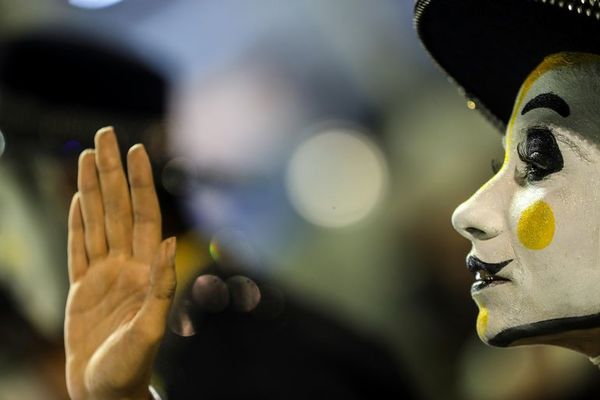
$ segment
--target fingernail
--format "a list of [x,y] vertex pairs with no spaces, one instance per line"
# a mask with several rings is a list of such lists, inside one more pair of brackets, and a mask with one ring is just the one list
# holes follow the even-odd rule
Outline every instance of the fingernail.
[[97,148],[98,146],[101,141],[105,143],[106,143],[107,138],[115,136],[113,127],[112,126],[108,126],[102,128],[98,130],[94,138],[95,144]]
[[130,155],[136,152],[142,151],[140,152],[145,152],[145,148],[143,144],[139,143],[137,143],[130,147],[128,151],[128,155]]
[[89,149],[89,148],[82,151],[79,156],[79,161],[81,162],[84,158],[89,156],[93,157],[95,153],[93,149]]
[[114,130],[113,126],[107,126],[100,128],[97,132],[98,135],[101,135],[106,133],[107,132],[114,132]]

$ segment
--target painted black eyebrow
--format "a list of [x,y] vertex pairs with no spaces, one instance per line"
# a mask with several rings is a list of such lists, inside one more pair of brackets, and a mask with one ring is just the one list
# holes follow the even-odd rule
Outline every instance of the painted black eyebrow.
[[538,108],[546,108],[550,109],[554,111],[563,117],[568,117],[570,114],[570,108],[566,101],[559,96],[550,92],[546,93],[540,94],[529,101],[527,103],[522,109],[521,116],[532,110]]

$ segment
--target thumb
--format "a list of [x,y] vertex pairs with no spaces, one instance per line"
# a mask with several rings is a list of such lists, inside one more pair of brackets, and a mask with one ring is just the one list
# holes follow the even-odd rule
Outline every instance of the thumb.
[[150,278],[150,285],[148,293],[134,324],[140,329],[137,331],[144,335],[152,342],[159,342],[163,336],[170,307],[175,293],[176,285],[175,263],[176,243],[176,238],[172,237],[162,241],[151,265]]

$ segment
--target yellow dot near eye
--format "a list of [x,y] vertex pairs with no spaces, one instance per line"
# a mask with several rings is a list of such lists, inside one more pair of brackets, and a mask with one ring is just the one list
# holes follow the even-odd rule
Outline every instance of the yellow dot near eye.
[[539,250],[548,246],[552,241],[555,230],[555,220],[553,212],[550,206],[545,201],[537,201],[524,210],[519,220],[517,230],[519,240],[526,248],[534,250]]
[[478,335],[483,338],[484,337],[488,322],[488,309],[484,307],[480,307],[478,317],[477,316],[476,328]]

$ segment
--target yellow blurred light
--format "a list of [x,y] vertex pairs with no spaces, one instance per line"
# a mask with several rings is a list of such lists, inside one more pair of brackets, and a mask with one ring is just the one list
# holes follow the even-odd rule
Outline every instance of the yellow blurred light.
[[476,108],[477,106],[475,102],[471,100],[468,100],[467,103],[467,107],[471,110],[477,109]]
[[209,253],[215,262],[219,262],[220,258],[220,252],[218,243],[216,239],[212,239],[209,245]]

